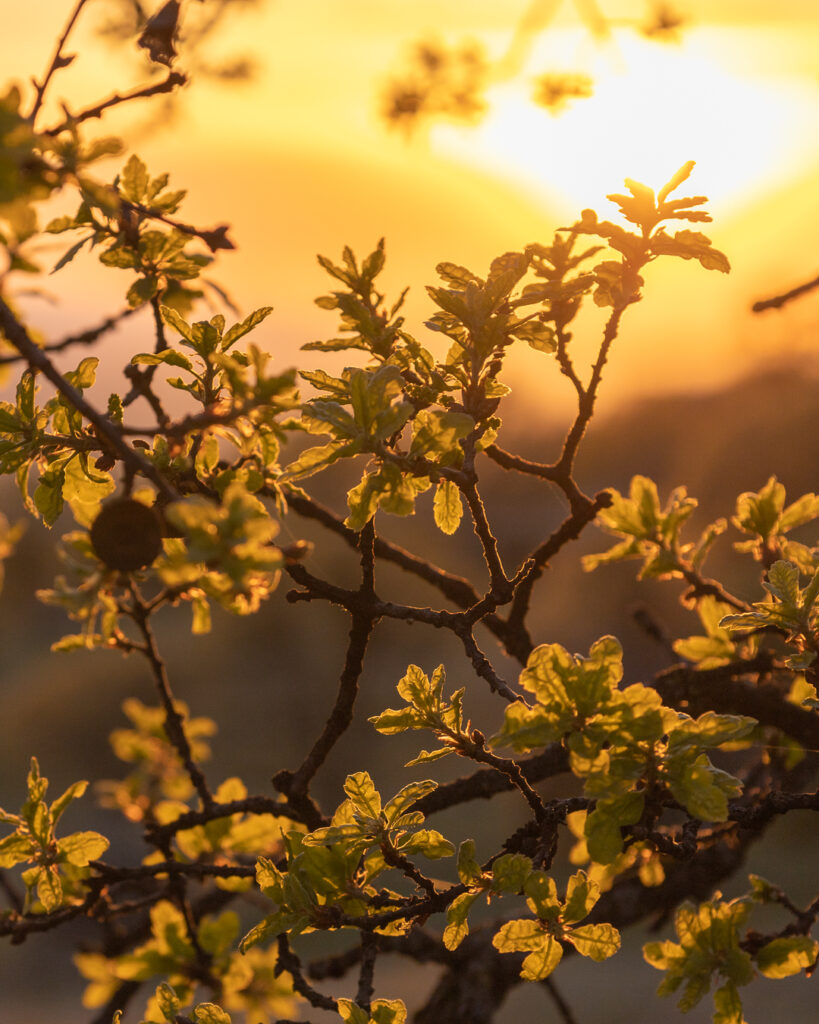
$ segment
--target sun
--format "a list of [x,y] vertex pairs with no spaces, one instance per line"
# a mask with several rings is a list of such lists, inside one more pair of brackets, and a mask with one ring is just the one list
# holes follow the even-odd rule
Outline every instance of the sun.
[[[712,209],[731,212],[819,161],[819,140],[807,129],[819,116],[819,92],[814,81],[756,76],[734,72],[714,55],[719,50],[707,29],[689,33],[679,45],[660,45],[622,28],[604,44],[596,44],[567,32],[551,34],[550,53],[535,53],[524,75],[490,88],[488,117],[471,130],[449,125],[436,125],[430,141],[436,152],[517,181],[566,212],[598,204],[602,196],[618,188],[626,175],[658,188],[689,158],[698,161],[696,190],[709,195]],[[560,114],[552,114],[532,103],[533,80],[544,67],[588,74],[595,84],[592,97],[575,100]],[[741,47],[741,38],[729,41]]]

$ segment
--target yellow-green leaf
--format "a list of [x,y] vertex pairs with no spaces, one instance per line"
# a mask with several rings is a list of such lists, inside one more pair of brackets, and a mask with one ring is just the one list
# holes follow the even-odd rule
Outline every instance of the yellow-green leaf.
[[435,494],[433,507],[435,523],[442,532],[448,535],[453,534],[458,529],[463,515],[463,506],[461,494],[458,488],[451,480],[443,479],[439,483]]
[[619,931],[609,923],[582,925],[571,930],[567,937],[581,955],[588,957],[594,961],[599,962],[612,956],[619,950],[621,942]]
[[795,975],[816,961],[819,944],[805,934],[775,939],[765,945],[756,955],[756,964],[761,973],[768,978],[779,979]]

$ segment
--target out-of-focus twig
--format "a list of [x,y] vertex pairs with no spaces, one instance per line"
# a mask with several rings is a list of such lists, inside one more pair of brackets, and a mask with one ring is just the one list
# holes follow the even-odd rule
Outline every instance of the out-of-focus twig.
[[782,294],[763,300],[758,301],[753,304],[752,310],[755,314],[771,308],[780,308],[791,301],[819,287],[819,275],[817,277],[794,288]]

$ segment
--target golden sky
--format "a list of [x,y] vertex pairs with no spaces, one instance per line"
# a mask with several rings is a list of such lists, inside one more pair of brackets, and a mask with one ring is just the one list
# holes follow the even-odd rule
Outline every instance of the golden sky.
[[[335,335],[335,319],[311,302],[326,286],[314,254],[337,255],[344,243],[363,253],[385,234],[388,258],[385,284],[394,293],[410,283],[409,329],[428,344],[435,342],[420,322],[430,313],[423,285],[435,282],[434,264],[445,258],[482,272],[493,255],[544,240],[590,205],[610,217],[604,194],[621,190],[625,174],[658,188],[687,159],[697,160],[690,190],[710,195],[714,223],[704,227],[734,266],[729,278],[680,261],[648,268],[645,302],[630,311],[608,375],[611,393],[621,397],[670,388],[711,387],[747,370],[757,358],[815,351],[819,306],[811,296],[784,313],[751,316],[750,302],[814,277],[819,194],[819,8],[813,0],[688,0],[677,5],[691,20],[678,45],[649,42],[633,30],[648,6],[637,0],[599,0],[598,7],[615,26],[607,41],[595,40],[579,21],[576,5],[564,0],[516,76],[491,86],[489,116],[475,128],[439,123],[409,139],[386,131],[378,113],[384,84],[419,38],[476,39],[494,59],[507,51],[515,22],[530,4],[524,0],[261,0],[257,7],[238,10],[213,54],[249,53],[259,64],[254,81],[233,88],[193,82],[172,125],[153,131],[135,146],[154,172],[171,171],[173,183],[191,190],[183,214],[203,226],[229,221],[239,251],[222,255],[213,276],[226,285],[244,310],[269,303],[276,308],[260,339],[291,363],[301,342]],[[88,31],[104,12],[105,0],[91,0],[76,39],[77,62],[54,81],[52,100],[69,97],[74,107],[144,81],[145,67],[126,53],[107,50]],[[5,74],[22,80],[43,70],[74,0],[0,1],[4,29],[0,42]],[[48,281],[62,306],[31,305],[33,319],[59,333],[67,317],[90,323],[116,304],[126,282],[87,256]],[[596,93],[556,117],[529,102],[534,75],[544,70],[578,70],[595,78]],[[513,385],[535,404],[544,401],[528,383],[547,369],[545,355],[526,351],[510,369]],[[148,318],[122,335],[125,350],[150,329]],[[117,131],[125,122],[114,119],[94,131]],[[596,339],[596,324],[588,322],[588,345]]]

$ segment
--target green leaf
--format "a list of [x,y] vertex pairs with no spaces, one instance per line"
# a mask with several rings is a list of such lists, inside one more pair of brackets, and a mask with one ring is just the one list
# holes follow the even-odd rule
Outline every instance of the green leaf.
[[561,915],[563,922],[569,924],[582,920],[588,915],[600,897],[600,889],[596,882],[590,880],[584,871],[578,871],[568,880],[565,905]]
[[219,444],[218,439],[214,434],[209,434],[205,436],[196,455],[194,462],[197,474],[200,479],[206,479],[216,470],[219,460]]
[[134,269],[137,265],[137,255],[130,249],[124,248],[118,245],[114,245],[101,253],[99,257],[100,262],[105,266],[121,269]]
[[369,818],[376,819],[381,813],[381,800],[368,773],[364,771],[347,776],[344,786],[345,792],[359,812]]
[[400,845],[401,852],[408,854],[421,854],[430,859],[439,859],[453,855],[455,851],[454,845],[435,830],[423,829],[413,834],[409,841]]
[[736,986],[729,982],[716,990],[714,994],[714,1009],[713,1024],[745,1024],[741,1000]]
[[124,410],[121,396],[116,393],[111,393],[108,400],[107,415],[116,425],[121,425],[123,420]]
[[559,964],[563,955],[563,949],[560,943],[555,937],[547,935],[540,948],[534,951],[524,958],[520,976],[526,981],[540,981],[549,976]]
[[56,798],[50,805],[50,814],[53,825],[57,823],[67,807],[73,800],[81,798],[87,790],[88,782],[83,780],[74,783],[67,788],[60,797]]
[[72,245],[58,260],[50,272],[52,274],[57,272],[73,260],[80,251],[88,242],[93,240],[93,235],[87,235]]
[[379,715],[369,719],[376,729],[384,735],[394,735],[409,730],[423,727],[419,722],[418,711],[410,705],[402,709],[387,709]]
[[291,463],[286,468],[283,476],[286,481],[304,479],[326,468],[341,459],[350,457],[359,453],[362,449],[361,443],[357,441],[336,440],[324,445],[307,449]]
[[615,927],[607,923],[582,925],[574,928],[568,933],[567,937],[580,954],[589,958],[596,962],[600,962],[614,955],[619,949],[621,944],[620,933]]
[[456,264],[449,262],[441,262],[436,265],[436,271],[451,288],[465,288],[469,283],[478,284],[482,284],[482,280],[465,268]]
[[400,816],[404,814],[411,806],[437,788],[437,783],[432,780],[421,780],[410,783],[402,788],[384,807],[384,817],[388,824],[394,824]]
[[373,1002],[371,1008],[371,1018],[372,1024],[406,1024],[407,1018],[407,1011],[405,1005],[402,1000],[398,999],[394,1000],[388,1000],[378,999]]
[[120,188],[125,197],[133,202],[141,203],[146,197],[149,181],[149,176],[146,165],[133,153],[126,163],[121,173],[119,182]]
[[273,307],[266,306],[258,309],[253,312],[241,322],[231,327],[224,335],[222,339],[222,350],[226,351],[238,340],[252,330],[273,312]]
[[693,160],[689,160],[679,169],[658,193],[657,197],[658,203],[663,203],[671,192],[675,191],[690,175],[697,162]]
[[416,496],[430,486],[429,477],[416,477],[391,463],[384,463],[377,473],[364,472],[360,484],[348,491],[347,500],[350,513],[345,521],[345,525],[356,532],[362,529],[375,514],[379,507],[390,514],[405,516],[414,514]]
[[520,951],[533,950],[542,946],[547,935],[540,923],[533,918],[526,918],[509,921],[502,925],[493,938],[493,946],[501,952],[511,953]]
[[492,890],[501,893],[505,892],[516,893],[522,891],[526,880],[532,871],[532,863],[531,859],[521,854],[505,854],[495,859],[492,865]]
[[563,950],[558,940],[552,935],[544,930],[538,922],[532,919],[519,919],[505,923],[493,938],[493,944],[501,953],[530,952],[524,960],[521,976],[525,980],[534,981],[543,980],[556,968],[562,958]]
[[442,747],[430,751],[426,750],[422,750],[417,756],[406,762],[405,767],[417,766],[430,763],[453,754],[454,750],[450,747]]
[[87,866],[90,861],[98,859],[111,844],[105,837],[94,831],[85,831],[72,834],[58,841],[58,848],[61,855],[70,864],[81,867]]
[[461,843],[458,850],[457,865],[458,876],[461,882],[468,885],[476,882],[482,880],[482,872],[480,866],[475,858],[475,842],[471,839],[467,839]]
[[160,314],[164,323],[172,327],[188,341],[193,343],[193,332],[191,327],[181,316],[175,309],[164,305],[160,307]]
[[758,969],[764,976],[773,979],[779,979],[792,976],[815,963],[819,949],[819,944],[807,935],[796,935],[772,940],[760,949],[755,958]]
[[784,506],[785,496],[785,487],[772,475],[759,493],[751,492],[744,492],[737,498],[735,515],[731,520],[738,528],[748,533],[756,534],[765,541],[774,530]]
[[134,356],[131,361],[133,365],[159,365],[164,364],[181,368],[193,373],[193,366],[189,358],[180,351],[168,348],[158,353],[140,353]]
[[623,845],[621,826],[638,822],[644,809],[645,795],[641,792],[629,792],[618,797],[598,800],[594,810],[586,818],[584,833],[587,842],[589,854],[594,861],[601,864],[610,864],[622,853]]
[[726,821],[728,811],[728,795],[717,782],[716,770],[709,764],[703,755],[694,764],[686,765],[680,772],[673,774],[669,773],[669,786],[675,798],[686,807],[690,814],[706,822]]
[[767,579],[763,585],[772,594],[784,604],[798,607],[800,603],[799,571],[795,565],[783,560],[778,560],[772,564],[767,573]]
[[80,525],[90,527],[99,514],[102,501],[116,489],[115,481],[109,473],[96,470],[92,473],[83,454],[71,459],[65,466],[61,490],[62,498],[68,503],[75,518]]
[[515,337],[526,342],[533,349],[549,354],[555,352],[557,348],[557,342],[555,333],[553,329],[537,320],[532,320],[515,327],[510,333]]
[[369,1024],[371,1017],[366,1011],[351,1000],[346,998],[340,998],[337,1002],[337,1009],[340,1016],[346,1024]]
[[62,488],[64,473],[59,471],[51,471],[41,475],[33,496],[34,505],[42,517],[46,525],[52,526],[63,510],[63,499]]
[[791,504],[782,512],[777,525],[778,532],[782,534],[786,533],[793,529],[812,521],[819,516],[819,495],[811,493],[804,495]]
[[412,426],[412,440],[409,454],[435,459],[450,464],[454,461],[460,461],[463,453],[457,441],[467,436],[474,426],[474,419],[465,413],[441,410],[423,409],[417,413]]
[[456,897],[448,907],[446,917],[447,925],[443,933],[443,943],[448,950],[453,950],[457,948],[469,932],[468,917],[469,910],[481,894],[480,892],[466,892]]
[[37,896],[48,914],[59,908],[63,901],[63,888],[56,866],[48,865],[35,870]]
[[447,535],[451,535],[458,529],[463,515],[463,506],[461,494],[456,484],[447,479],[443,479],[439,482],[434,499],[434,520],[439,529]]
[[180,1010],[180,1002],[173,988],[168,984],[164,982],[156,988],[155,997],[159,1007],[167,1021],[175,1021],[176,1017]]
[[131,285],[127,292],[126,299],[129,307],[136,308],[146,303],[156,295],[158,288],[158,279],[153,276],[141,277]]
[[33,858],[39,851],[39,847],[28,836],[15,833],[0,840],[0,868],[10,868]]
[[198,1004],[193,1011],[193,1020],[198,1024],[231,1024],[231,1019],[228,1013],[214,1003],[207,1002]]
[[561,907],[554,879],[543,871],[535,870],[528,875],[524,884],[524,892],[527,897],[527,906],[543,921],[555,922],[560,915]]

